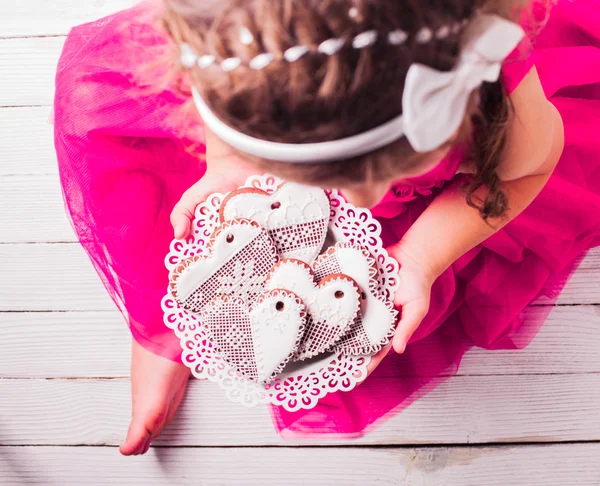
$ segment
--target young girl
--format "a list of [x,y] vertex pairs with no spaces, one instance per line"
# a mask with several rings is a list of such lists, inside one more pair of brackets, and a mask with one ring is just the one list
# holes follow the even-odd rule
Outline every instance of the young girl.
[[391,413],[400,410],[456,371],[463,354],[474,345],[493,349],[523,347],[540,320],[526,319],[522,311],[538,296],[556,297],[582,252],[600,243],[600,7],[595,0],[563,0],[551,8],[546,2],[447,0],[165,0],[164,5],[147,4],[72,30],[58,68],[55,109],[56,145],[65,199],[75,229],[110,294],[128,320],[134,338],[132,356],[133,416],[122,454],[143,454],[177,410],[188,376],[177,338],[163,324],[160,304],[169,278],[163,262],[173,236],[186,237],[196,205],[212,192],[236,189],[252,173],[270,172],[284,178],[328,188],[337,187],[356,205],[369,207],[382,225],[384,244],[401,265],[400,283],[394,304],[403,311],[392,346],[374,359],[372,376],[353,392],[330,395],[311,411],[291,413],[273,409],[274,425],[281,434],[360,434]]

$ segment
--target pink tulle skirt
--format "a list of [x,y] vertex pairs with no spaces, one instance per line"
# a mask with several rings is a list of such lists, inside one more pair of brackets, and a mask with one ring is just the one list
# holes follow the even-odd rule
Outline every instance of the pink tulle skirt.
[[[533,313],[523,311],[535,298],[555,299],[583,252],[600,244],[600,5],[596,0],[559,0],[544,31],[535,39],[533,57],[548,97],[564,119],[566,142],[564,153],[550,181],[530,207],[498,233],[461,258],[434,283],[430,311],[403,355],[390,355],[364,384],[352,392],[327,396],[314,410],[292,413],[273,408],[274,424],[283,435],[323,434],[358,435],[402,409],[455,373],[465,352],[473,346],[495,349],[518,348],[525,346],[545,319],[544,307]],[[160,301],[166,290],[168,277],[163,261],[173,234],[168,215],[184,191],[204,174],[202,124],[196,115],[183,109],[189,99],[171,84],[160,82],[169,66],[156,60],[169,59],[170,42],[155,24],[156,8],[147,4],[74,29],[67,40],[56,74],[55,141],[66,207],[79,238],[114,301],[125,315],[135,339],[149,351],[179,361],[181,350],[173,333],[163,325]],[[395,187],[373,211],[382,224],[385,244],[396,243],[448,181],[443,176],[439,180]]]

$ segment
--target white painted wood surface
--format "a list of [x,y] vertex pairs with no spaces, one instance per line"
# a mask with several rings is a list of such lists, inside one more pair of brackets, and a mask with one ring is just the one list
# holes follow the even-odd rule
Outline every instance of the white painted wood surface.
[[[51,107],[17,107],[0,109],[0,132],[3,138],[0,147],[0,177],[8,175],[25,174],[57,174],[56,156],[53,145],[53,128],[50,123],[51,113]],[[5,84],[0,80],[1,85]]]
[[454,449],[444,448],[318,448],[278,448],[265,451],[256,448],[246,449],[155,449],[148,457],[120,458],[113,448],[51,447],[0,448],[0,484],[14,486],[37,484],[47,486],[68,486],[117,484],[133,485],[264,486],[338,486],[359,485],[396,486],[400,485],[421,486],[530,486],[534,485],[553,486],[597,486],[600,482],[600,446],[596,444],[576,444],[570,445],[467,447]]
[[[37,38],[16,38],[0,39],[0,72],[2,80],[2,88],[0,92],[0,107],[51,105],[54,91],[54,77],[56,66],[64,41],[64,37],[41,37]],[[10,7],[8,3],[2,3],[2,11]]]
[[[468,352],[457,375],[362,439],[283,441],[273,430],[267,407],[248,410],[226,400],[222,391],[213,384],[193,381],[180,413],[147,458],[122,459],[116,450],[126,430],[129,413],[129,333],[76,240],[64,213],[52,140],[51,110],[54,71],[68,28],[135,4],[134,0],[53,0],[21,0],[0,3],[0,264],[0,406],[0,485],[159,484],[255,485],[311,484],[512,485],[600,485],[600,306],[600,260],[600,250],[590,252],[564,290],[544,327],[526,350],[490,352],[476,349]],[[527,312],[546,312],[541,306]],[[334,447],[316,448],[317,443]]]
[[0,311],[108,310],[114,309],[112,302],[104,290],[103,286],[95,274],[83,249],[75,242],[65,244],[0,244],[0,266],[5,274],[10,275],[10,285],[0,285]]

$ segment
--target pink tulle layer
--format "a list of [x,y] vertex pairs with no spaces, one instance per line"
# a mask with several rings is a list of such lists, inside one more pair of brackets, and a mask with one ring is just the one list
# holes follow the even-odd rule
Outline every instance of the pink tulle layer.
[[[504,66],[506,88],[511,91],[535,63],[547,95],[563,116],[567,141],[562,159],[545,189],[525,212],[483,244],[462,257],[438,279],[432,290],[431,310],[402,356],[391,355],[359,389],[326,397],[314,410],[292,413],[273,408],[274,424],[283,435],[334,434],[345,436],[359,435],[391,414],[396,413],[456,372],[464,352],[474,345],[492,349],[525,347],[544,320],[549,307],[527,307],[539,295],[555,299],[583,252],[600,244],[600,15],[600,4],[594,0],[563,0],[554,8],[549,22],[527,56],[515,56]],[[151,351],[177,361],[182,351],[173,333],[163,325],[160,301],[166,290],[168,275],[163,262],[173,234],[169,221],[169,213],[183,192],[204,174],[201,122],[180,110],[187,100],[175,89],[147,81],[163,74],[156,60],[163,58],[170,47],[165,35],[155,25],[155,7],[143,5],[73,29],[65,45],[56,76],[55,141],[66,206],[78,236],[113,299],[126,316],[135,339]],[[455,173],[461,156],[457,150],[436,169],[408,185],[396,185],[373,211],[382,224],[384,244],[396,243]]]

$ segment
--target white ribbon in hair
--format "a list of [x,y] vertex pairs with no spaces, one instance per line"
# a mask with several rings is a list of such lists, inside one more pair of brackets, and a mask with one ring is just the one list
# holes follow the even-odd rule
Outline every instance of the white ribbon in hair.
[[451,72],[441,72],[421,64],[413,64],[407,74],[403,96],[404,134],[417,152],[425,152],[436,149],[449,140],[460,127],[472,92],[485,81],[494,82],[498,80],[503,62],[524,36],[524,31],[516,24],[496,16],[485,16],[481,15],[467,31],[458,63]]
[[524,32],[519,25],[494,15],[481,15],[474,19],[466,32],[458,63],[450,72],[441,72],[421,64],[414,64],[408,69],[403,96],[403,114],[375,128],[353,136],[333,141],[315,143],[291,144],[265,141],[244,134],[226,125],[211,111],[197,91],[193,90],[195,103],[206,126],[223,141],[242,152],[265,159],[293,163],[315,163],[347,159],[365,154],[383,147],[405,136],[416,152],[425,152],[437,149],[450,139],[461,125],[472,92],[485,81],[493,82],[498,80],[503,62],[524,36]]

